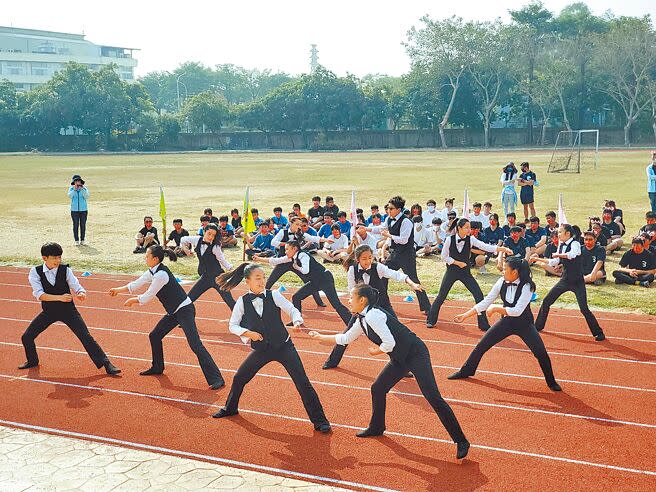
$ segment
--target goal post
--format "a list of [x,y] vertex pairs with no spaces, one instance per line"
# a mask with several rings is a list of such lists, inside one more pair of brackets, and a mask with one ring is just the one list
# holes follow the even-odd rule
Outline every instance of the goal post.
[[583,130],[564,130],[560,131],[556,139],[549,165],[548,172],[552,173],[561,172],[571,172],[580,173],[582,168],[591,168],[596,169],[599,162],[599,129],[585,129]]

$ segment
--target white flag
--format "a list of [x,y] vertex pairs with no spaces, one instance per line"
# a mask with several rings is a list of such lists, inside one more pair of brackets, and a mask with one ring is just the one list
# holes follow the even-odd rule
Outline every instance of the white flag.
[[569,224],[569,223],[566,217],[563,205],[563,199],[562,192],[559,196],[558,207],[558,220],[559,224]]
[[356,226],[358,222],[357,215],[355,200],[355,192],[356,191],[352,190],[350,217],[351,226],[350,233],[350,237],[351,241],[354,238]]
[[463,208],[462,217],[465,218],[469,219],[469,206],[468,191],[469,190],[465,189],[464,194]]

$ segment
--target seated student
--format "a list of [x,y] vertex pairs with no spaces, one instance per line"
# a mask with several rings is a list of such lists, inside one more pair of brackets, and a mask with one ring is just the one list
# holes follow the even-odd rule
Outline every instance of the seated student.
[[384,239],[381,232],[379,228],[382,224],[383,218],[380,214],[374,214],[371,218],[372,220],[368,227],[371,227],[373,229],[370,233],[379,243],[378,247],[381,248],[381,241]]
[[[490,256],[495,253],[488,253],[479,249],[472,247],[470,251],[470,266],[479,268],[480,273],[482,274],[486,273],[485,265],[489,260]],[[471,221],[470,224],[471,232],[471,236],[481,241],[485,242],[482,233],[482,225],[480,221]]]
[[602,227],[600,222],[592,222],[591,226],[591,230],[595,236],[598,245],[605,249],[608,243],[606,236],[602,232]]
[[626,230],[625,226],[623,222],[623,213],[622,209],[617,208],[614,200],[605,200],[604,209],[608,209],[612,211],[612,220],[617,223],[620,227],[622,237],[625,234]]
[[545,214],[545,218],[547,223],[545,227],[546,228],[548,233],[551,233],[558,230],[559,226],[558,222],[556,220],[556,213],[553,211],[549,211]]
[[505,239],[505,235],[503,229],[499,225],[499,216],[495,213],[491,213],[489,219],[489,226],[482,231],[481,235],[483,241],[489,244],[498,245],[502,245]]
[[334,223],[334,219],[331,213],[325,213],[323,217],[323,225],[319,228],[318,233],[319,237],[326,238],[330,237],[332,234],[332,226]]
[[435,245],[433,249],[435,254],[441,252],[442,246],[446,237],[446,233],[442,229],[442,221],[441,217],[435,217],[432,221],[431,228],[432,232],[431,233],[434,240]]
[[[304,234],[308,234],[309,236],[318,237],[318,232],[314,228],[310,227],[307,217],[301,217],[301,230]],[[301,251],[306,252],[313,253],[319,248],[319,244],[311,241],[300,240],[301,247]]]
[[260,224],[265,221],[265,220],[260,217],[259,218],[259,213],[258,209],[254,208],[251,209],[251,215],[252,213],[254,223],[257,228]]
[[144,227],[135,235],[136,246],[132,253],[145,253],[147,248],[152,245],[159,244],[159,240],[157,230],[153,225],[153,218],[150,216],[145,216],[143,220],[144,222]]
[[605,249],[597,244],[595,234],[591,231],[586,231],[584,235],[584,244],[581,255],[584,280],[586,284],[602,285],[606,280],[605,264],[606,254]]
[[288,227],[289,223],[288,219],[282,213],[282,208],[278,206],[273,209],[274,216],[270,220],[275,226],[277,230],[279,230]]
[[[513,254],[509,256],[517,257],[521,259],[526,259],[530,257],[530,249],[527,244],[525,239],[521,237],[522,233],[522,228],[516,225],[511,228],[509,237],[505,239],[504,246],[512,250]],[[504,255],[500,254],[497,261],[497,267],[499,271],[503,271],[503,263],[505,258]]]
[[485,218],[487,220],[483,221],[483,224],[488,224],[488,225],[484,227],[486,228],[490,225],[489,224],[490,217],[492,213],[492,203],[488,201],[483,204],[483,209],[482,214]]
[[434,218],[441,217],[440,211],[436,210],[436,201],[430,198],[426,203],[426,210],[422,214],[423,221],[424,227],[428,228],[432,226],[432,221]]
[[482,207],[481,202],[475,202],[472,206],[473,212],[470,216],[470,221],[476,222],[480,222],[483,229],[489,226],[488,218],[483,215],[481,211]]
[[358,246],[363,245],[369,246],[373,253],[374,258],[378,258],[378,241],[372,232],[368,232],[366,227],[364,223],[361,223],[356,226],[356,233],[350,246],[349,247],[349,254],[351,254]]
[[327,196],[325,200],[324,213],[330,213],[334,219],[335,217],[336,219],[338,212],[339,214],[339,207],[335,204],[334,199],[332,196]]
[[259,232],[257,235],[248,237],[247,242],[253,246],[245,251],[246,255],[250,260],[255,255],[262,257],[269,257],[274,256],[275,250],[271,244],[273,236],[269,231],[269,222],[261,222],[259,228]]
[[543,256],[546,248],[547,238],[548,233],[546,229],[540,226],[540,220],[538,216],[534,216],[529,219],[530,226],[526,229],[525,236],[530,244],[533,253]]
[[423,221],[423,208],[417,203],[416,203],[411,206],[410,210],[410,214],[409,218],[412,220],[413,218],[417,216],[422,217],[422,223]]
[[348,255],[348,247],[349,243],[347,234],[341,233],[340,224],[333,224],[332,229],[332,237],[327,239],[323,248],[317,251],[317,256],[321,257],[326,262],[331,262],[335,263],[342,262]]
[[417,251],[416,255],[419,257],[423,257],[440,254],[443,242],[440,236],[441,228],[440,229],[442,221],[440,217],[434,217],[430,226],[428,227],[423,227],[423,233],[425,242],[423,248]]
[[510,236],[510,229],[515,226],[516,226],[516,214],[513,212],[507,214],[506,219],[507,223],[502,227],[504,234],[504,239]]
[[646,249],[653,254],[656,255],[656,224],[645,227],[647,228],[644,231],[640,233],[640,237],[643,238],[644,244],[645,249]]
[[221,248],[232,247],[236,247],[238,243],[238,240],[235,236],[235,232],[231,225],[228,222],[228,216],[221,216],[219,219],[219,232],[221,236]]
[[308,209],[307,216],[310,226],[316,230],[320,228],[323,223],[324,208],[321,205],[321,198],[318,196],[314,196],[312,199],[313,206]]
[[218,224],[220,219],[214,216],[213,217],[213,212],[211,208],[205,208],[203,214],[208,217],[210,223]]
[[173,240],[175,244],[172,248],[177,257],[183,257],[187,255],[182,251],[180,243],[182,237],[190,236],[189,235],[188,231],[182,227],[183,224],[182,219],[176,218],[173,222],[174,229],[169,235],[164,245],[165,248],[168,247],[168,243]]
[[[200,221],[201,225],[198,231],[197,235],[201,236],[204,235],[205,229],[208,224],[210,224],[210,216],[204,215],[200,217]],[[217,218],[217,222],[218,224],[218,220]]]
[[413,234],[414,246],[417,257],[423,257],[426,252],[430,252],[432,247],[430,231],[423,225],[423,215],[415,215],[412,219],[414,229]]
[[346,216],[347,218],[346,212],[343,211],[339,212],[337,216],[338,220],[338,225],[340,226],[340,230],[342,234],[344,234],[348,237],[350,236],[351,222],[347,220]]
[[275,225],[271,219],[268,219],[265,221],[268,225],[270,234],[271,234],[274,236],[276,235],[278,231]]
[[635,285],[636,282],[647,289],[654,280],[654,274],[656,270],[656,266],[654,257],[649,251],[644,248],[644,240],[638,236],[632,239],[632,248],[624,253],[619,263],[620,267],[613,272],[616,284],[624,284]]
[[374,215],[379,214],[379,206],[374,204],[370,207],[371,212],[369,217],[366,219],[365,224],[367,226],[371,225],[373,218]]
[[603,210],[602,223],[602,232],[606,237],[608,241],[606,248],[607,253],[611,253],[619,249],[623,245],[623,241],[621,238],[621,230],[620,225],[612,220],[612,210],[608,209]]
[[235,237],[242,237],[243,231],[242,219],[237,208],[231,210],[231,217],[230,224],[234,230]]
[[452,210],[447,213],[447,220],[442,223],[441,229],[445,236],[445,238],[450,235],[452,235],[455,231],[457,221],[456,212],[455,210]]
[[306,217],[304,213],[302,213],[300,204],[298,203],[294,203],[292,206],[292,213],[297,217],[301,218],[305,218]]
[[[559,232],[555,231],[549,234],[549,239],[546,246],[543,257],[547,259],[552,259],[552,255],[558,252],[559,242],[558,237],[558,233]],[[549,276],[562,277],[562,265],[551,266],[547,263],[534,263],[534,265],[541,267],[545,272],[545,276]]]
[[652,211],[645,213],[645,216],[646,224],[644,225],[640,228],[640,232],[643,232],[649,225],[656,224],[656,212],[650,212]]
[[444,207],[441,211],[440,213],[443,221],[443,225],[449,221],[448,216],[453,210],[455,198],[445,198]]

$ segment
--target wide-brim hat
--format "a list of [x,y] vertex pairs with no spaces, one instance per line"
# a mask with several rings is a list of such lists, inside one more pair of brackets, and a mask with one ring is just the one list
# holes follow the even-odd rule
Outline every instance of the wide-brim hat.
[[75,174],[77,175],[73,175],[71,183],[71,185],[74,185],[75,183],[75,181],[81,181],[81,184],[84,185],[85,183],[85,181],[80,177],[82,176]]

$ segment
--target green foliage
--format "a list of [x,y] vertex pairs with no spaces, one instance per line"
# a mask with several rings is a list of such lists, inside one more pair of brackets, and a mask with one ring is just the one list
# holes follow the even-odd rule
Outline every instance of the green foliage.
[[188,121],[194,131],[199,132],[203,132],[207,130],[213,133],[218,132],[226,121],[230,113],[227,102],[222,96],[210,91],[204,91],[192,97],[185,103],[180,116],[183,120]]

